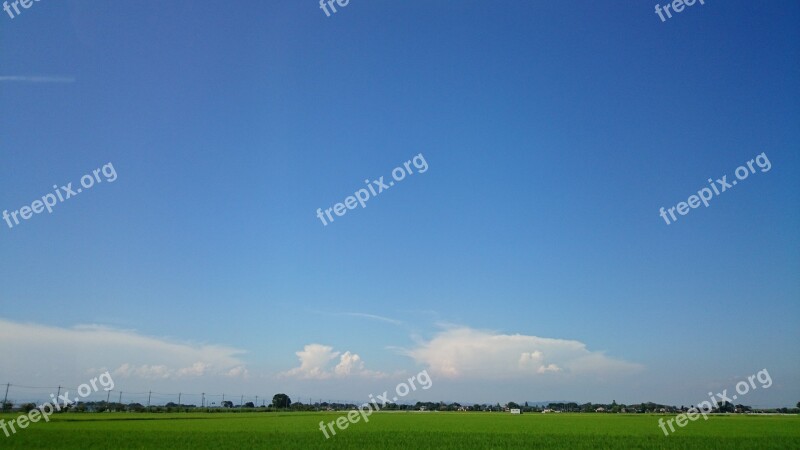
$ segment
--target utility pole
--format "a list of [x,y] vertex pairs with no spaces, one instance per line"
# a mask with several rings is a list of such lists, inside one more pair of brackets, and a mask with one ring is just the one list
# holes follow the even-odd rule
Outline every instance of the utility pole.
[[180,408],[181,404],[181,394],[183,393],[179,393],[178,400],[178,405]]
[[7,383],[7,385],[3,402],[3,406],[5,406],[5,404],[7,401],[7,397],[10,385],[10,383]]
[[60,391],[61,387],[59,384],[58,389],[58,391],[56,399],[56,402],[59,401],[57,400],[60,395]]
[[256,394],[255,399],[255,407],[258,407],[258,403],[257,405],[258,400],[258,396]]
[[152,391],[149,391],[148,396],[147,408],[149,409],[151,400],[151,397]]
[[110,389],[107,394],[107,398],[106,403],[107,404],[109,403],[110,395],[110,391],[111,393]]
[[204,398],[205,394],[204,391],[201,395],[201,407],[205,407],[205,400]]
[[118,404],[119,402],[121,405],[122,401],[121,403],[122,394],[122,391],[120,391],[119,396]]
[[240,404],[240,408],[244,406],[243,398],[243,394],[241,397]]

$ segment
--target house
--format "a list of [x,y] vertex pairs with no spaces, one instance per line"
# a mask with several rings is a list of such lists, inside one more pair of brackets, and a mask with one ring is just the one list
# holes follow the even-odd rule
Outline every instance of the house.
[[510,413],[513,414],[518,414],[516,415],[522,414],[521,409],[515,408],[511,409],[510,408]]
[[598,407],[596,410],[596,412],[601,413],[599,412],[604,412],[606,411],[604,407]]

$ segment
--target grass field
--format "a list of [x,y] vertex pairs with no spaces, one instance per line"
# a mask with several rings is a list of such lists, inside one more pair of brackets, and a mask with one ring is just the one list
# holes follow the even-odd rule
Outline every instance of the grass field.
[[[324,413],[145,414],[131,413],[64,414],[52,417],[49,423],[35,423],[7,438],[0,431],[0,448],[135,449],[200,449],[213,448],[308,449],[488,449],[555,448],[574,449],[607,448],[721,449],[800,449],[800,416],[714,416],[705,421],[691,422],[667,438],[657,426],[658,415],[569,414],[529,414],[518,416],[496,413],[449,413],[389,412],[372,414],[368,423],[359,422],[326,441],[318,426],[320,421],[330,421],[342,414]],[[16,416],[0,415],[7,421]]]

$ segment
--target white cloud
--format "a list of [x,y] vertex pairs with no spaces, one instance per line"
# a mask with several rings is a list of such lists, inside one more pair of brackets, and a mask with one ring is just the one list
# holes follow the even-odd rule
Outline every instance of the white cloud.
[[137,377],[145,379],[166,379],[170,377],[170,369],[164,365],[149,365],[145,364],[140,366],[134,366],[128,363],[125,363],[111,373],[115,377],[121,377],[125,378],[130,377]]
[[[23,324],[0,319],[0,340],[4,345],[0,346],[0,359],[3,363],[3,372],[14,379],[26,379],[36,377],[48,382],[62,381],[63,374],[83,374],[90,368],[109,367],[113,377],[150,380],[182,379],[209,376],[231,376],[232,372],[240,377],[247,374],[239,357],[244,351],[228,347],[215,345],[196,345],[172,342],[166,339],[144,336],[134,331],[114,329],[95,325],[84,325],[71,328],[65,328],[33,324]],[[52,372],[54,367],[59,368],[57,372]]]
[[364,371],[364,364],[358,354],[352,354],[348,351],[341,355],[340,363],[336,365],[334,371],[337,375],[348,376],[355,372]]
[[427,365],[432,374],[441,377],[455,379],[508,379],[532,377],[629,374],[642,370],[640,365],[608,357],[603,352],[591,352],[580,341],[546,338],[519,334],[509,335],[463,327],[452,327],[439,332],[429,341],[419,343],[417,347],[403,352],[419,363]]
[[[300,366],[283,373],[282,375],[304,379],[316,379],[320,380],[334,378],[342,378],[354,376],[377,378],[385,377],[384,373],[366,370],[363,361],[359,355],[347,351],[342,354],[329,346],[318,344],[305,345],[303,350],[295,353],[300,361]],[[338,356],[340,362],[331,367]]]
[[178,369],[177,374],[179,376],[201,376],[205,374],[207,370],[211,368],[210,364],[202,362],[196,362],[191,366]]
[[232,378],[249,378],[250,375],[248,369],[241,365],[233,368],[228,371],[225,376]]
[[556,365],[551,363],[546,366],[542,365],[537,369],[537,373],[544,374],[542,373],[555,372],[560,372],[563,370]]
[[295,353],[298,357],[301,363],[299,367],[294,368],[285,373],[287,376],[296,376],[302,378],[312,378],[323,379],[332,376],[325,369],[329,364],[331,360],[335,359],[339,354],[339,352],[334,352],[332,347],[318,344],[310,344],[305,346],[303,350]]

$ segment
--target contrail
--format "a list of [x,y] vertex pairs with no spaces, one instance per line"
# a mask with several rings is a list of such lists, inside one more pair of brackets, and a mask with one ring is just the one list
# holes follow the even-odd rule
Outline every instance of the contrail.
[[6,76],[0,75],[0,82],[18,82],[41,83],[72,83],[76,81],[74,77],[54,76]]

